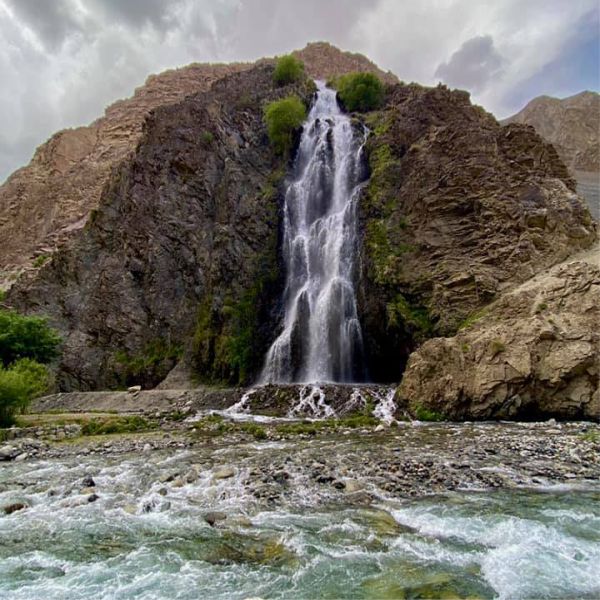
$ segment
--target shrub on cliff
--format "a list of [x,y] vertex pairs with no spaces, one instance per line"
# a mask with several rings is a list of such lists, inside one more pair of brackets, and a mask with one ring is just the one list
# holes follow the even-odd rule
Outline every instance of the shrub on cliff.
[[274,72],[273,77],[274,82],[278,85],[285,85],[303,80],[304,74],[304,66],[303,62],[291,55],[285,55],[278,58]]
[[269,138],[276,152],[280,154],[285,154],[292,148],[294,137],[294,133],[302,124],[306,117],[306,108],[300,99],[296,96],[290,96],[281,100],[271,102],[265,107],[264,116],[267,127]]
[[15,362],[8,368],[0,366],[0,427],[7,427],[14,424],[16,414],[24,411],[31,400],[47,392],[50,386],[51,380],[50,373],[46,367],[33,360],[25,358]]
[[384,95],[384,88],[382,83],[378,77],[371,73],[360,73],[351,73],[337,78],[331,82],[333,86],[338,92],[338,96],[345,109],[349,111],[359,111],[363,112],[376,109],[381,105]]
[[5,310],[0,310],[0,363],[5,367],[22,358],[30,358],[41,363],[50,362],[56,355],[61,340],[57,333],[48,325],[46,319],[39,317],[32,317],[21,315],[13,311]]

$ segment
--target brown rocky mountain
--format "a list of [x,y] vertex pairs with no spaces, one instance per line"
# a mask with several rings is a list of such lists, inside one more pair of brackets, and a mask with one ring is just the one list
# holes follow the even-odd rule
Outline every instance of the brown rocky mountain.
[[[136,382],[150,388],[159,383],[176,363],[189,367],[197,381],[237,384],[252,382],[280,322],[282,279],[281,244],[283,178],[289,165],[272,152],[263,120],[264,103],[295,92],[308,104],[314,90],[309,81],[279,88],[272,83],[273,62],[264,61],[217,79],[210,88],[155,108],[145,118],[135,146],[110,170],[98,200],[83,223],[40,269],[25,274],[11,288],[5,301],[23,312],[47,315],[64,337],[63,354],[57,370],[61,390],[113,388]],[[528,125],[514,124],[504,127],[482,109],[472,105],[466,92],[389,82],[382,108],[353,118],[366,121],[370,131],[366,152],[370,176],[359,202],[360,234],[359,308],[371,376],[376,381],[400,381],[410,354],[429,337],[453,335],[480,310],[500,300],[528,279],[597,241],[597,228],[557,152]],[[322,57],[306,64],[309,75],[324,77],[357,68],[357,58],[326,46],[323,51],[335,58],[328,73]],[[415,384],[404,396],[408,406],[416,400],[410,390],[423,390]],[[567,302],[564,298],[547,303],[554,311]],[[486,398],[473,394],[474,405]],[[557,338],[559,347],[569,337]],[[590,373],[592,385],[598,374]]]
[[[0,258],[0,289],[7,287],[21,271],[40,264],[58,247],[84,226],[91,211],[98,206],[102,190],[115,166],[133,152],[141,137],[145,119],[154,108],[175,103],[188,95],[208,90],[213,83],[222,77],[251,68],[251,63],[213,64],[194,64],[150,76],[142,87],[138,88],[130,99],[117,101],[107,108],[103,116],[88,126],[60,131],[39,147],[29,164],[13,173],[0,188],[0,246],[4,249]],[[396,82],[395,76],[383,72],[362,55],[343,52],[327,43],[320,42],[310,44],[295,53],[305,62],[307,73],[315,79],[355,71],[374,71],[387,81]]]
[[532,125],[541,136],[553,144],[566,165],[573,171],[600,172],[600,93],[589,91],[584,91],[573,96],[562,99],[545,96],[541,96],[532,100],[518,113],[503,121],[503,123],[522,123]]

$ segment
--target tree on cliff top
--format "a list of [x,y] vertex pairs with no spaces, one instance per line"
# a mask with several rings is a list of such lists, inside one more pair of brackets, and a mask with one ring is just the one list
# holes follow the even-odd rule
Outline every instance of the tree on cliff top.
[[265,109],[264,115],[269,138],[274,147],[275,151],[279,154],[285,154],[292,148],[294,131],[300,127],[306,118],[306,108],[300,99],[296,96],[290,96],[281,100],[275,101],[268,104]]
[[384,95],[384,88],[382,83],[378,77],[372,73],[360,73],[352,73],[338,77],[331,82],[332,86],[337,89],[339,98],[345,109],[349,111],[359,111],[363,112],[376,109],[381,105]]
[[304,78],[304,63],[292,55],[288,54],[278,58],[273,76],[274,82],[278,85],[285,85],[300,81]]

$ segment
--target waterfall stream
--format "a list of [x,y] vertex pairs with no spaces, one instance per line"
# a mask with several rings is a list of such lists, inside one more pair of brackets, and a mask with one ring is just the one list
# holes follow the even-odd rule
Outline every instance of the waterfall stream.
[[287,277],[283,300],[284,310],[282,330],[267,353],[260,383],[317,382],[349,382],[365,380],[365,373],[362,334],[357,312],[355,280],[357,245],[357,217],[356,202],[362,178],[362,151],[367,133],[366,129],[354,127],[349,117],[341,112],[336,101],[336,92],[317,81],[317,96],[303,130],[291,180],[285,193],[283,254]]

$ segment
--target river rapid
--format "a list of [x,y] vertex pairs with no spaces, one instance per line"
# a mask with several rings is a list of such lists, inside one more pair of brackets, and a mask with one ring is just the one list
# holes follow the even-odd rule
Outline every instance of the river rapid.
[[597,598],[600,594],[600,465],[595,424],[410,424],[380,433],[338,432],[320,436],[261,441],[216,439],[194,442],[190,447],[162,449],[148,437],[142,451],[133,452],[115,442],[73,447],[54,458],[47,456],[0,465],[0,508],[19,502],[28,507],[0,517],[0,599],[308,598]]

